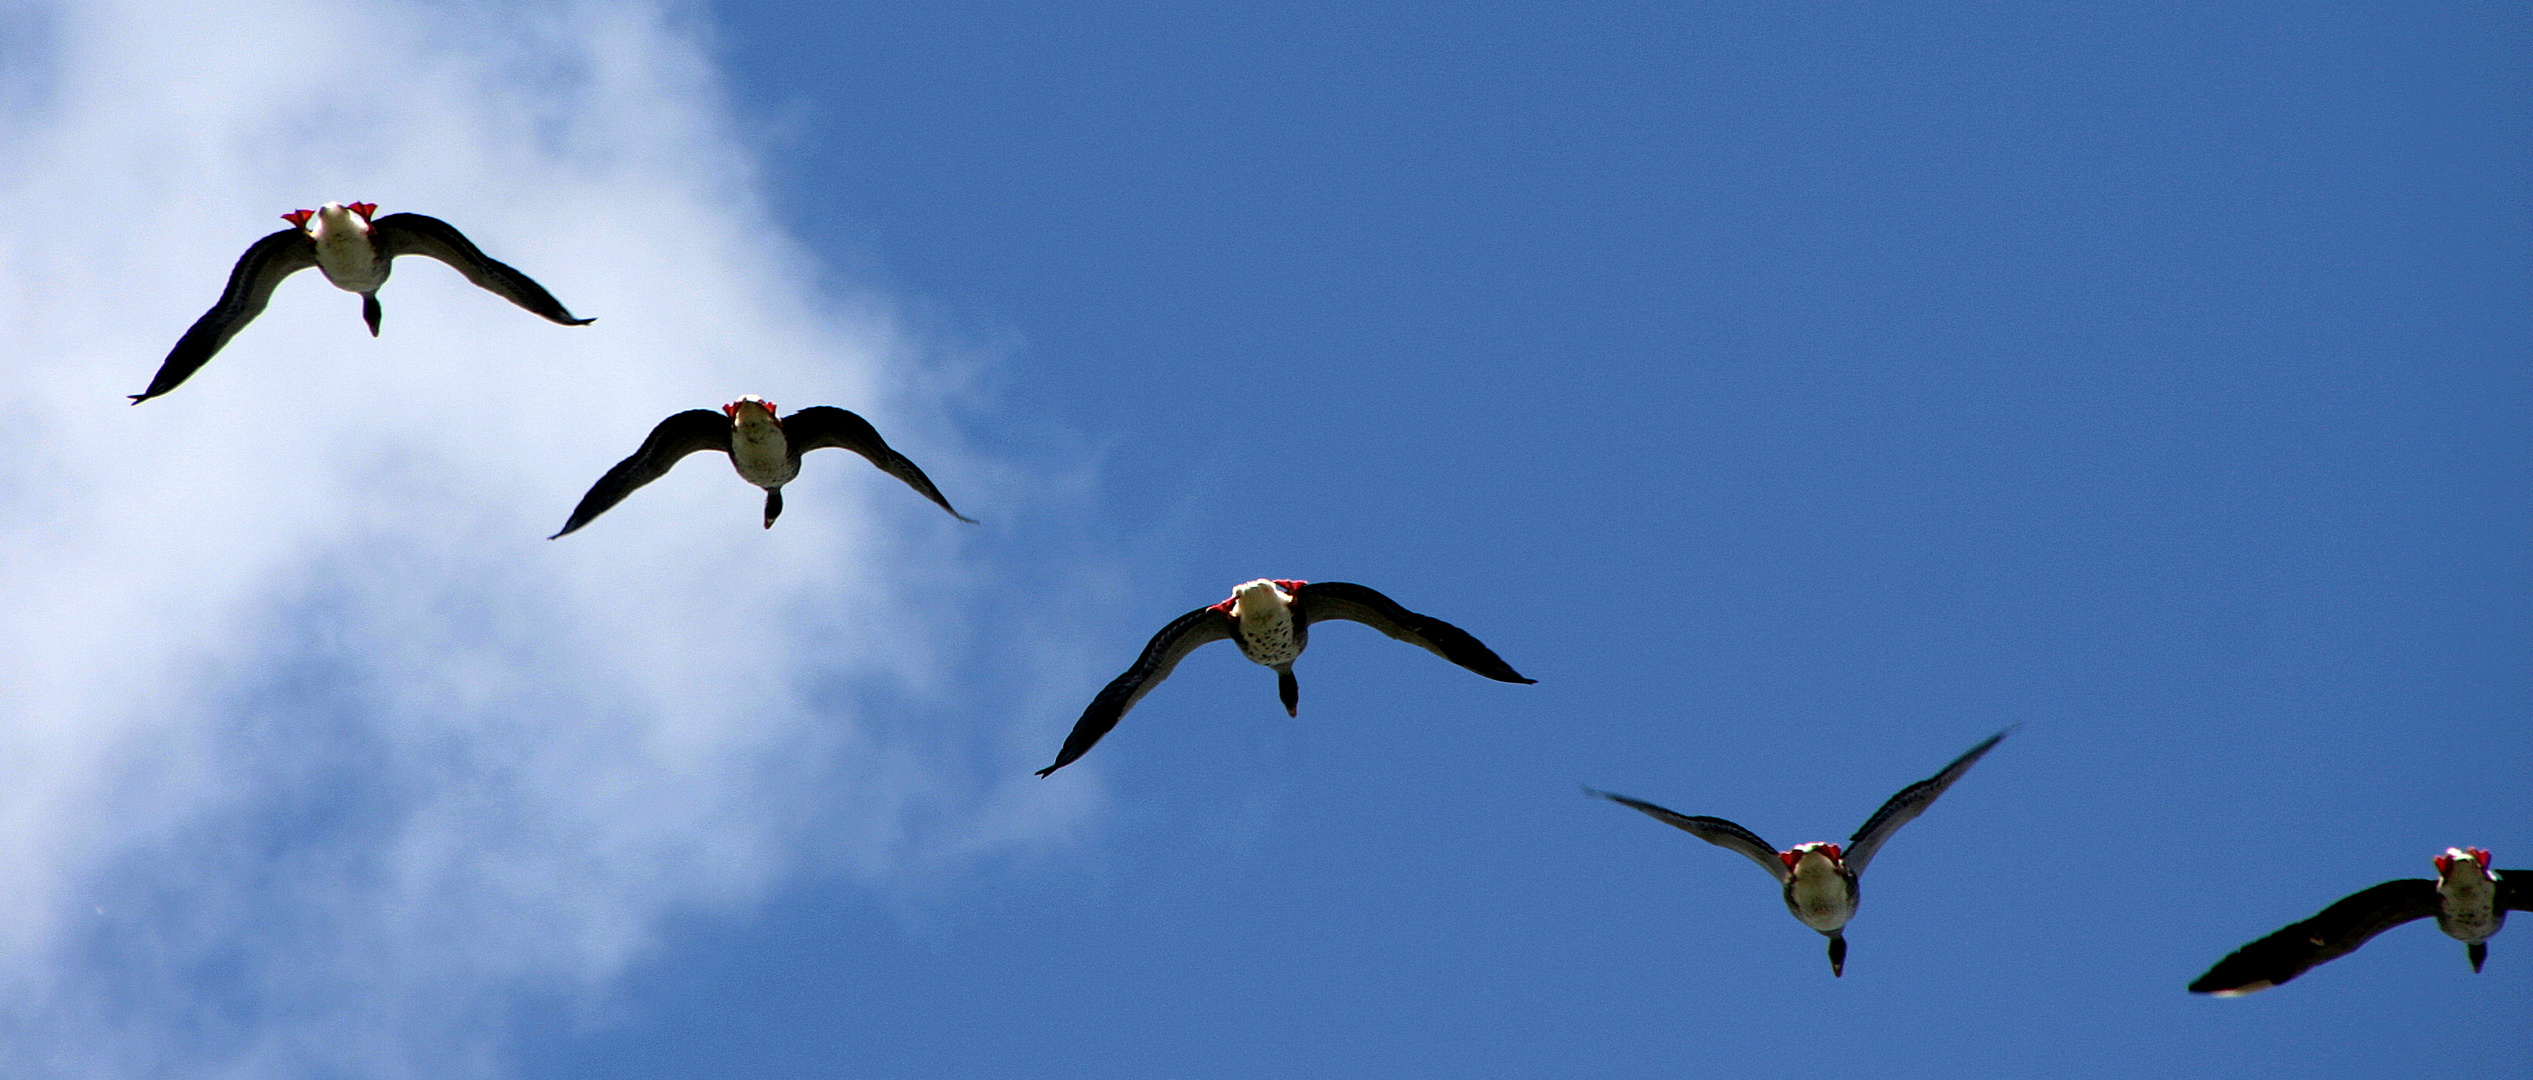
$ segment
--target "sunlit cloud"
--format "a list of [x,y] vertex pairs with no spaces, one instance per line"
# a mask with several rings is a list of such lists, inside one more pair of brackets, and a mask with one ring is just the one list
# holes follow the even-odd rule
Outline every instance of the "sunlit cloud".
[[[868,699],[940,703],[979,651],[971,617],[993,609],[990,530],[1079,490],[972,450],[924,353],[875,297],[842,291],[769,204],[706,55],[672,10],[642,4],[400,5],[371,0],[248,0],[204,6],[110,1],[9,10],[0,188],[17,211],[0,220],[0,413],[15,435],[0,475],[0,945],[0,1070],[12,1075],[459,1076],[498,1071],[504,1025],[523,1001],[586,1007],[678,911],[740,909],[802,872],[901,882],[952,862],[1032,849],[1080,828],[1088,783],[1055,788],[1026,775],[1064,717],[1040,707],[1079,688],[1042,656],[996,655],[1014,699],[943,735],[872,720]],[[216,296],[233,259],[285,211],[334,199],[442,216],[598,323],[555,327],[421,259],[399,262],[377,340],[360,326],[357,298],[303,272],[204,370],[169,396],[127,408],[176,337]],[[778,528],[757,529],[758,496],[714,457],[698,457],[579,534],[547,542],[583,488],[668,413],[745,394],[861,410],[986,527],[963,526],[848,454],[813,456]]]

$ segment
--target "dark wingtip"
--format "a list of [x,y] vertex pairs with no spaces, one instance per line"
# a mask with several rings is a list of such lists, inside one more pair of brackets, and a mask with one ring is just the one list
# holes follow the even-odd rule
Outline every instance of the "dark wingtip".
[[1504,681],[1528,685],[1535,684],[1539,681],[1537,680],[1516,675],[1512,678]]
[[146,393],[141,394],[127,395],[130,399],[131,405],[136,405],[150,399],[153,395]]
[[1036,775],[1042,778],[1046,777],[1061,767],[1061,765],[1051,765],[1047,767],[1037,771]]
[[586,318],[573,318],[567,317],[559,321],[565,325],[578,326],[583,326],[591,324],[596,321],[596,317]]

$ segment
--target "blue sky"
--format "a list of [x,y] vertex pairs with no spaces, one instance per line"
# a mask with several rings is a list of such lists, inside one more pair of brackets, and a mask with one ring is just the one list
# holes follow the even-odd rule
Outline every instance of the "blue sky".
[[[1712,1075],[2397,1076],[2450,1037],[2488,1063],[2533,1053],[2533,938],[2501,933],[2481,975],[2432,927],[2407,926],[2283,989],[2228,1002],[2181,991],[2225,951],[2463,843],[2533,867],[2533,624],[2527,14],[2507,8],[2117,6],[2064,15],[2002,6],[1356,5],[396,5],[377,0],[261,0],[187,27],[130,4],[7,9],[12,203],[140,212],[156,243],[64,249],[56,215],[7,228],[0,327],[20,374],[3,405],[46,440],[2,472],[17,771],[1,804],[12,1067],[49,1075],[1095,1077]],[[139,410],[118,405],[282,209],[354,197],[446,216],[600,323],[555,329],[420,266],[397,275],[374,343],[344,296],[302,279],[192,384]],[[1356,626],[1316,634],[1288,720],[1266,674],[1221,648],[1194,656],[1079,765],[1036,780],[1081,706],[1168,619],[1256,576],[1360,581],[1479,635],[1539,685],[1491,684]],[[574,497],[661,415],[745,394],[862,410],[983,524],[972,528],[823,455],[768,532],[746,487],[698,458],[568,541],[544,542]],[[1873,864],[1843,980],[1744,861],[1576,790],[1585,782],[1796,841],[1844,838],[1883,799],[2008,724],[2023,725]]]

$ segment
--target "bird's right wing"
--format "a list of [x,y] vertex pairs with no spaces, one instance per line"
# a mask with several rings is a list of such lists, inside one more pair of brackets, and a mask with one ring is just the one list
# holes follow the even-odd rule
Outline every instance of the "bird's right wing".
[[1920,814],[1984,755],[2015,729],[2009,728],[1990,737],[1963,754],[1935,776],[1904,788],[1889,799],[1852,836],[1842,859],[1850,870],[1861,874],[1878,851],[1899,828]]
[[812,406],[798,411],[781,421],[793,458],[812,450],[829,447],[847,449],[864,457],[881,470],[903,482],[958,519],[973,524],[975,520],[958,513],[916,464],[890,447],[871,424],[856,413],[832,406]]
[[2192,992],[2236,997],[2284,983],[2313,967],[2349,953],[2380,932],[2403,923],[2435,915],[2441,906],[2434,879],[2403,879],[2378,884],[2337,901],[2318,914],[2244,946],[2217,963],[2187,988]]
[[371,222],[376,242],[387,256],[420,255],[440,261],[461,273],[472,283],[550,321],[565,325],[587,325],[595,319],[576,318],[540,284],[514,268],[486,255],[453,226],[437,218],[415,213],[398,213],[381,217]]
[[134,404],[170,392],[211,359],[235,333],[264,310],[276,286],[289,275],[317,264],[315,243],[304,230],[294,227],[272,233],[253,244],[237,261],[221,298],[187,330],[170,352],[144,393],[130,396]]
[[1408,610],[1375,589],[1349,582],[1307,582],[1296,591],[1300,614],[1310,624],[1334,618],[1366,624],[1392,638],[1414,644],[1484,677],[1503,682],[1529,684],[1537,681],[1522,676],[1474,636],[1443,620]]
[[2496,870],[2497,880],[2496,906],[2500,910],[2533,911],[2533,870]]
[[565,526],[549,539],[572,533],[627,497],[631,492],[665,475],[679,460],[692,453],[707,450],[730,451],[731,427],[729,417],[715,410],[697,409],[676,413],[658,424],[635,453],[621,461],[599,479],[575,508]]
[[1043,777],[1078,759],[1118,723],[1142,696],[1169,675],[1179,661],[1199,646],[1232,637],[1232,619],[1218,608],[1208,607],[1189,612],[1167,625],[1150,640],[1137,661],[1103,689],[1086,709],[1066,739],[1055,762],[1037,773]]
[[1588,794],[1632,808],[1708,842],[1740,853],[1753,860],[1780,882],[1786,881],[1790,873],[1775,849],[1746,828],[1722,818],[1682,815],[1652,803],[1587,787],[1583,790]]

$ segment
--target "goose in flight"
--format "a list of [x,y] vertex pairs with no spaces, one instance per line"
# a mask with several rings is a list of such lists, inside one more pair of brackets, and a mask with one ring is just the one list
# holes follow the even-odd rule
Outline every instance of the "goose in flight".
[[1408,610],[1372,588],[1350,583],[1259,579],[1239,585],[1230,599],[1180,615],[1152,638],[1136,662],[1101,691],[1077,721],[1053,764],[1037,772],[1043,777],[1080,758],[1124,717],[1138,700],[1169,675],[1180,660],[1200,646],[1221,639],[1232,639],[1247,659],[1278,672],[1280,697],[1289,715],[1297,715],[1298,686],[1291,666],[1307,645],[1310,624],[1334,618],[1363,623],[1391,637],[1418,646],[1491,680],[1532,684],[1472,635],[1446,622]]
[[2433,915],[2441,932],[2467,944],[2467,956],[2476,974],[2487,957],[2487,940],[2502,928],[2507,910],[2533,910],[2533,870],[2491,870],[2489,851],[2479,848],[2449,848],[2434,860],[2436,879],[2402,879],[2380,883],[2339,900],[2313,916],[2246,945],[2224,958],[2188,987],[2191,992],[2226,997],[2241,996],[2290,981],[2311,968],[2350,953],[2381,932],[2398,925]]
[[636,490],[664,475],[683,457],[706,449],[725,453],[742,479],[767,490],[763,523],[769,529],[783,509],[781,488],[799,474],[802,456],[810,450],[832,447],[852,450],[963,521],[974,522],[956,511],[917,465],[892,449],[869,423],[852,411],[816,405],[776,420],[774,403],[749,394],[724,406],[720,412],[702,408],[676,413],[658,424],[637,451],[610,469],[586,493],[555,538],[574,532]]
[[169,393],[209,361],[236,333],[263,311],[280,281],[313,265],[335,286],[362,296],[364,319],[373,337],[378,334],[382,312],[375,293],[389,277],[394,257],[419,254],[453,266],[471,282],[549,320],[564,325],[585,325],[595,320],[576,318],[538,283],[508,265],[488,257],[454,227],[436,218],[407,212],[373,218],[375,203],[327,203],[315,210],[299,209],[283,216],[293,227],[269,234],[251,246],[237,262],[222,296],[178,341],[143,394],[130,395],[134,404]]
[[1828,938],[1828,953],[1834,977],[1843,976],[1843,962],[1847,949],[1842,929],[1853,917],[1859,900],[1858,879],[1878,851],[1900,827],[1917,817],[2014,728],[1988,737],[1930,778],[1908,786],[1887,800],[1851,837],[1844,851],[1835,843],[1811,841],[1779,852],[1743,826],[1721,818],[1683,815],[1651,803],[1586,787],[1586,793],[1639,811],[1715,845],[1744,854],[1781,883],[1784,903],[1795,918]]

